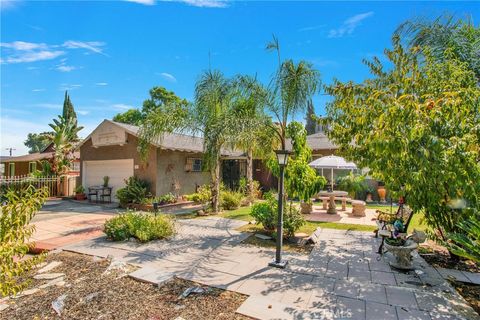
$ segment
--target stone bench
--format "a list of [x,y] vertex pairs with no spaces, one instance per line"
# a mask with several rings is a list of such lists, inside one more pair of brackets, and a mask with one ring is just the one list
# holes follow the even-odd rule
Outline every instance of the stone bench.
[[355,216],[364,217],[365,215],[366,206],[366,202],[359,200],[353,200],[351,201],[352,205],[352,215]]
[[329,197],[321,196],[317,198],[322,201],[322,208],[325,210],[327,210],[328,207]]

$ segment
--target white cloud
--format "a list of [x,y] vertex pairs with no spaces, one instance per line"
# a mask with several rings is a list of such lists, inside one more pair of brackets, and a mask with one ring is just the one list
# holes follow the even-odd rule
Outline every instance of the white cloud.
[[223,0],[180,0],[178,1],[187,4],[191,6],[200,7],[220,8],[224,8],[228,6],[228,5],[227,1]]
[[37,108],[56,109],[61,109],[62,107],[63,106],[59,104],[45,103],[41,103],[33,105],[33,106]]
[[105,55],[103,52],[103,48],[101,47],[105,46],[105,43],[96,41],[90,42],[85,42],[79,41],[69,40],[65,42],[64,41],[63,47],[70,49],[78,49],[80,48],[88,50],[92,52]]
[[94,84],[97,86],[106,86],[109,84],[106,82],[99,82]]
[[311,31],[323,28],[327,25],[321,24],[323,25],[306,26],[308,27],[299,28],[297,31],[302,32]]
[[4,59],[2,59],[2,63],[20,63],[31,62],[54,59],[65,54],[65,51],[49,51],[44,50],[35,52],[28,51],[24,53],[16,54],[9,56]]
[[160,73],[157,74],[161,76],[164,78],[164,79],[170,82],[177,82],[177,79],[171,74],[164,72]]
[[130,109],[134,109],[135,107],[130,105],[124,104],[115,104],[111,106],[112,108],[116,110],[123,111]]
[[46,90],[42,88],[43,89],[33,89],[32,92],[42,92]]
[[12,9],[17,7],[21,2],[17,0],[18,1],[14,1],[2,0],[0,2],[0,11],[2,11]]
[[78,69],[78,67],[72,66],[67,65],[66,61],[68,60],[66,59],[62,59],[60,63],[61,64],[59,64],[55,66],[55,70],[62,72],[70,72],[76,69]]
[[7,43],[0,43],[0,47],[8,48],[21,51],[28,51],[36,49],[46,49],[49,47],[44,43],[35,43],[19,41],[13,41],[15,42]]
[[336,29],[331,29],[329,32],[328,37],[331,38],[337,38],[352,34],[355,30],[362,22],[364,20],[372,16],[373,16],[374,12],[370,11],[365,13],[358,14],[347,19],[346,19],[340,27]]
[[81,115],[85,115],[89,114],[89,111],[83,110],[77,110],[76,112]]
[[153,5],[155,4],[155,0],[124,0],[127,2],[132,2],[141,4],[146,5]]
[[61,84],[59,90],[62,91],[68,91],[80,88],[81,87],[83,86],[80,84]]

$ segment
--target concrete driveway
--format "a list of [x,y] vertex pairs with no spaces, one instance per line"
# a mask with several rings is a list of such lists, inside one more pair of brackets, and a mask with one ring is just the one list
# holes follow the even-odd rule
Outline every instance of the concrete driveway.
[[103,206],[85,203],[81,203],[65,200],[49,200],[34,217],[31,223],[35,226],[35,231],[32,239],[35,243],[35,251],[52,250],[68,244],[73,244],[85,240],[94,238],[102,235],[103,223],[108,219],[116,214],[120,210],[114,205]]

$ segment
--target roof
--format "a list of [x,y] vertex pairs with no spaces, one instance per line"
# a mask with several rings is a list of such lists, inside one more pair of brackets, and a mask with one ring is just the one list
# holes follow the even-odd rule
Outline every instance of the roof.
[[[33,153],[19,156],[9,157],[7,157],[9,158],[4,160],[2,156],[1,162],[23,162],[38,161],[52,158],[54,154],[54,152],[36,152],[38,153]],[[81,154],[77,151],[73,153],[75,159],[79,159]]]
[[[338,149],[338,147],[333,144],[324,133],[319,132],[314,134],[310,135],[307,136],[306,141],[307,145],[315,152],[317,150],[327,150]],[[286,142],[286,147],[287,151],[292,149],[291,141],[289,138]]]
[[[157,147],[161,149],[179,151],[198,153],[202,153],[203,149],[204,139],[201,137],[176,133],[164,133],[162,137],[158,137],[152,144]],[[138,137],[139,133],[140,127],[128,124],[117,122],[110,120],[106,119],[101,123],[107,122],[111,123],[125,129],[126,132],[134,136]],[[239,152],[226,150],[222,150],[222,155],[226,155],[231,156],[239,154]],[[91,133],[88,137],[83,140],[79,147],[86,141],[91,137]]]

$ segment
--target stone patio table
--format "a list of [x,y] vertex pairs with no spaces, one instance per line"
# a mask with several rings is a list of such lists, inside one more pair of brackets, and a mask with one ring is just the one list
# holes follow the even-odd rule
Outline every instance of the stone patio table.
[[336,214],[337,212],[335,202],[335,197],[346,197],[348,194],[348,192],[344,191],[320,191],[319,194],[321,196],[325,196],[329,197],[329,205],[327,211],[328,214]]

